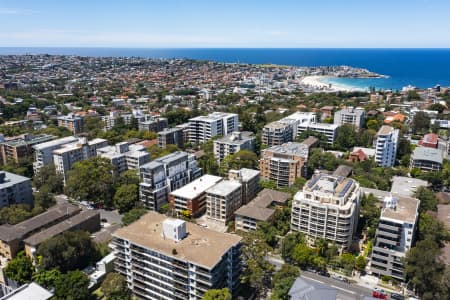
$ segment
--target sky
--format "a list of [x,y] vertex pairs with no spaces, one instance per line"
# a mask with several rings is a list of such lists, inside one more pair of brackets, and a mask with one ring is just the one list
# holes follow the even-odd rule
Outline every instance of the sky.
[[0,47],[106,47],[141,48],[450,48],[450,1],[446,0],[273,0],[129,0],[125,1],[111,0],[0,0]]

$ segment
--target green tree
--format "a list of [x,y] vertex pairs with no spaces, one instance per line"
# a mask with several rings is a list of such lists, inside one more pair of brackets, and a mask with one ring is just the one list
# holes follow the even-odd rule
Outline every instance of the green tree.
[[378,206],[379,200],[372,194],[368,195],[363,195],[361,201],[361,209],[360,211],[362,216],[363,227],[362,229],[367,231],[370,238],[374,238],[376,229],[378,226],[379,218],[382,210]]
[[433,241],[442,247],[445,241],[450,241],[450,233],[448,229],[443,223],[426,212],[422,212],[419,217],[418,236],[420,240],[428,239]]
[[5,269],[5,273],[6,277],[15,281],[21,285],[28,282],[31,282],[34,271],[32,260],[26,255],[24,251],[22,251],[17,254],[15,258],[10,261]]
[[62,234],[49,239],[40,244],[37,250],[37,255],[40,259],[40,267],[45,270],[57,269],[64,273],[71,270],[82,269],[100,258],[97,249],[88,232],[80,231],[67,231]]
[[297,244],[292,254],[292,259],[296,265],[300,266],[302,268],[312,265],[315,254],[312,248],[311,248],[307,245],[303,243],[299,244]]
[[311,154],[308,159],[307,164],[308,171],[311,175],[313,173],[315,169],[335,170],[339,164],[338,160],[333,154],[328,152],[324,152],[320,149],[312,149]]
[[241,279],[242,282],[248,284],[255,289],[258,295],[263,296],[266,294],[268,288],[270,287],[271,277],[274,267],[265,259],[271,249],[269,245],[266,243],[264,233],[257,229],[256,231],[250,232],[244,234],[242,251],[243,269]]
[[129,211],[123,215],[122,222],[124,226],[126,226],[132,223],[137,220],[148,212],[148,210],[144,208],[141,208],[137,207],[139,208],[134,208]]
[[339,265],[344,269],[347,274],[351,273],[355,266],[356,260],[354,255],[350,253],[343,253],[339,258]]
[[131,291],[128,289],[126,280],[123,276],[117,273],[109,273],[101,285],[101,289],[106,299],[111,300],[120,300],[131,299]]
[[21,204],[16,205],[11,205],[8,207],[4,207],[0,209],[0,223],[3,224],[7,223],[13,225],[19,223],[32,217],[43,212],[43,208],[38,206],[37,206],[32,209],[27,205]]
[[33,281],[34,281],[40,285],[47,289],[51,289],[55,287],[56,281],[58,281],[61,275],[61,273],[58,269],[44,270],[41,269],[36,273],[33,276]]
[[288,300],[288,293],[290,289],[296,278],[300,276],[300,272],[299,268],[288,264],[284,264],[281,269],[274,274],[273,279],[273,287],[271,296],[269,300]]
[[211,289],[209,290],[203,295],[202,300],[231,300],[232,298],[232,296],[227,287],[222,289]]
[[336,138],[334,144],[335,145],[341,149],[348,150],[356,145],[357,143],[358,138],[356,130],[354,126],[348,124],[344,124],[338,128]]
[[53,195],[50,190],[50,187],[46,185],[43,185],[38,192],[34,193],[33,193],[35,205],[36,205],[45,209],[46,209],[54,205],[56,202]]
[[367,264],[366,258],[363,256],[361,255],[357,257],[355,262],[355,266],[358,271],[363,271],[365,268]]
[[426,113],[420,111],[415,114],[411,126],[411,128],[414,134],[422,134],[427,132],[430,127],[430,119]]
[[421,297],[421,299],[443,299],[440,294],[441,288],[440,284],[441,282],[441,277],[445,269],[445,265],[439,261],[440,250],[438,245],[432,240],[427,239],[422,241],[417,242],[416,246],[412,248],[406,255],[405,262],[405,272],[411,284],[413,284],[415,288]]
[[78,300],[87,300],[92,299],[92,295],[90,293],[88,289],[89,283],[90,281],[87,275],[81,271],[75,270],[76,271],[71,271],[66,274],[62,274],[55,283],[55,287],[54,294],[57,299]]
[[39,171],[34,175],[33,180],[33,184],[39,191],[42,187],[46,187],[46,191],[52,193],[61,193],[63,190],[63,177],[56,173],[55,167],[52,163],[41,167]]
[[65,188],[67,195],[79,201],[86,201],[98,204],[104,204],[107,206],[111,206],[113,191],[113,174],[112,176],[113,167],[108,160],[98,157],[97,157],[75,163],[73,169],[68,172],[68,177]]
[[294,232],[287,234],[283,240],[281,250],[282,258],[288,262],[292,261],[292,256],[296,246],[299,244],[305,244],[306,242],[305,238],[303,234],[299,232]]
[[246,150],[241,150],[234,154],[226,156],[221,163],[219,170],[221,175],[223,176],[227,175],[230,169],[239,169],[243,168],[256,169],[258,168],[258,158],[256,153]]
[[119,210],[120,213],[128,212],[129,211],[133,208],[138,200],[138,186],[134,184],[124,184],[117,189],[114,195],[113,204],[114,202],[114,207]]
[[414,196],[420,200],[420,205],[419,209],[421,212],[429,210],[433,210],[434,212],[437,208],[437,205],[438,201],[434,193],[430,190],[425,187],[419,187],[416,191]]
[[375,131],[378,131],[379,127],[378,121],[374,119],[372,119],[368,121],[366,125],[367,125],[367,128]]

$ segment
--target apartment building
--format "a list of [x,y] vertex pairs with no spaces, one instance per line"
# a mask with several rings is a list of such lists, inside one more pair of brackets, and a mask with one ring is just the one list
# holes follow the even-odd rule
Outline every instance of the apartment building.
[[309,123],[305,124],[300,124],[298,127],[298,133],[299,135],[305,131],[309,131],[322,134],[327,138],[327,143],[331,145],[333,144],[335,140],[337,135],[337,131],[340,125],[335,124],[321,123]]
[[346,124],[352,125],[359,129],[360,129],[364,126],[365,120],[365,112],[364,108],[359,108],[349,107],[335,112],[334,115],[334,124],[338,125],[339,126]]
[[200,300],[206,291],[213,289],[228,288],[234,298],[239,289],[240,283],[241,263],[240,258],[242,238],[236,235],[221,233],[207,229],[190,222],[167,218],[163,215],[153,212],[149,212],[137,221],[116,231],[111,245],[115,256],[115,271],[122,275],[126,278],[128,286],[136,297],[143,299],[152,299],[183,300],[187,299]]
[[35,259],[37,249],[41,243],[64,232],[68,231],[81,230],[86,231],[92,233],[99,231],[101,229],[100,222],[100,212],[92,210],[86,210],[72,216],[55,225],[34,234],[30,236],[23,240],[25,247],[25,253],[31,258]]
[[59,204],[50,208],[46,211],[36,216],[17,224],[13,225],[6,224],[0,225],[0,256],[9,260],[13,259],[20,250],[23,250],[23,240],[32,235],[42,230],[50,227],[79,213],[82,210],[76,206],[69,204]]
[[441,171],[443,167],[443,159],[444,153],[441,149],[437,149],[425,147],[416,147],[413,152],[411,156],[411,160],[410,165],[411,168],[417,168],[425,172],[430,171]]
[[168,122],[167,118],[159,117],[155,117],[148,115],[146,117],[139,120],[138,122],[139,130],[144,131],[158,132],[168,127]]
[[267,124],[263,127],[261,139],[262,144],[266,145],[269,147],[280,145],[293,141],[294,131],[293,124],[276,121]]
[[33,146],[35,154],[35,160],[33,166],[34,173],[38,173],[41,167],[50,164],[54,163],[53,158],[53,151],[63,146],[64,145],[76,142],[78,139],[72,136],[68,136],[70,137],[66,137],[38,144]]
[[169,205],[179,213],[184,211],[188,211],[192,216],[196,217],[202,214],[206,211],[206,190],[212,187],[219,182],[222,181],[222,177],[215,176],[211,175],[203,175],[203,176],[170,193],[169,196]]
[[31,156],[34,152],[33,146],[37,144],[44,143],[55,139],[56,137],[52,135],[43,134],[35,135],[27,133],[20,136],[5,139],[3,136],[0,136],[0,163],[5,164],[9,162],[18,163],[27,158]]
[[189,141],[189,123],[184,123],[182,124],[176,125],[175,128],[178,128],[182,130],[183,136],[183,140],[184,144],[188,143]]
[[206,212],[207,218],[223,223],[224,225],[228,222],[232,220],[234,216],[234,212],[242,205],[242,196],[241,185],[238,181],[223,180],[212,187],[206,191],[207,199],[207,210]]
[[246,132],[248,131],[240,132],[236,131],[222,138],[218,139],[214,141],[214,145],[213,152],[214,150],[214,155],[219,164],[226,156],[231,155],[242,150],[246,150],[254,152],[255,150],[255,146],[256,138],[253,132]]
[[163,149],[165,149],[167,145],[171,144],[176,146],[181,149],[184,148],[184,141],[183,130],[182,128],[178,128],[174,127],[176,128],[171,128],[169,129],[167,128],[162,131],[158,131],[158,146]]
[[159,211],[162,205],[168,202],[168,194],[172,191],[178,189],[201,176],[202,170],[198,166],[194,156],[185,152],[178,151],[156,159],[140,167],[140,175],[141,181],[139,190],[140,194],[140,200],[149,210]]
[[291,230],[301,232],[313,239],[324,238],[335,243],[343,248],[347,248],[351,245],[353,236],[357,228],[360,198],[361,194],[359,184],[353,179],[330,175],[322,174],[318,174],[306,183],[302,190],[296,194],[292,205]]
[[398,147],[399,139],[399,130],[387,125],[383,125],[379,130],[376,136],[375,153],[375,160],[380,166],[385,167],[389,167],[394,166]]
[[80,116],[78,116],[73,113],[70,113],[66,116],[58,116],[57,118],[58,126],[67,128],[68,129],[75,135],[82,132],[83,130],[83,118]]
[[216,136],[225,136],[230,134],[233,132],[238,130],[238,115],[232,113],[214,112],[206,116],[200,116],[193,118],[189,119],[189,140],[191,143],[198,144],[203,143],[207,141]]
[[26,177],[21,176],[16,174],[4,171],[0,171],[0,208],[6,207],[15,204],[27,204],[31,206],[33,205],[33,197],[32,192],[31,179]]
[[263,222],[273,223],[276,210],[275,206],[282,206],[286,205],[290,195],[286,193],[268,189],[264,189],[251,201],[247,204],[242,206],[237,210],[235,212],[235,230],[247,231],[256,230],[258,223]]
[[295,140],[300,132],[298,130],[303,127],[316,122],[316,114],[308,112],[296,112],[278,121],[273,122],[268,124],[263,128],[262,135],[261,139],[262,143],[270,147],[283,144],[289,142],[295,141]]
[[71,144],[67,144],[60,148],[53,151],[53,159],[56,171],[64,177],[64,182],[67,178],[67,173],[73,166],[77,162],[85,160],[97,156],[97,149],[102,148],[108,145],[107,140],[98,138],[89,141],[85,138],[81,138],[76,142]]
[[406,254],[414,242],[414,238],[419,212],[418,212],[420,200],[404,196],[388,196],[384,198],[380,219],[376,233],[375,241],[372,251],[370,266],[370,270],[374,275],[381,276],[389,276],[397,280],[404,281],[405,279],[403,260]]
[[259,183],[260,179],[260,171],[246,168],[242,168],[238,170],[232,170],[234,169],[229,170],[228,177],[229,180],[234,180],[240,183],[242,188],[242,204],[246,204],[252,200],[256,196],[260,189]]
[[112,146],[108,146],[97,149],[97,155],[104,158],[108,159],[115,168],[115,170],[119,173],[123,172],[127,170],[135,170],[139,171],[140,167],[150,161],[150,155],[145,147],[141,145],[130,144],[127,142],[122,142]]
[[303,169],[307,160],[309,149],[307,144],[290,142],[277,146],[271,147],[262,151],[262,156],[260,160],[260,165],[261,177],[275,181],[278,187],[285,186],[289,186],[293,184],[297,178],[301,176],[304,171]]

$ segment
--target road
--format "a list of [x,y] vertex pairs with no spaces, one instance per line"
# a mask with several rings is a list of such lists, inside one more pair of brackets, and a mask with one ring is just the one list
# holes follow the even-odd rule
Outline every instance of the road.
[[366,296],[372,296],[372,290],[353,284],[349,284],[332,278],[319,275],[308,271],[302,270],[301,273],[301,277],[327,285],[337,289],[338,290],[338,294],[342,300],[358,300],[362,299]]
[[[358,285],[345,283],[341,281],[332,278],[319,275],[315,273],[303,270],[301,272],[301,277],[330,286],[338,290],[339,299],[346,300],[358,300],[362,299],[366,296],[372,296],[372,290]],[[272,256],[267,256],[266,258],[268,262],[275,266],[276,271],[280,269],[284,263],[283,259]]]

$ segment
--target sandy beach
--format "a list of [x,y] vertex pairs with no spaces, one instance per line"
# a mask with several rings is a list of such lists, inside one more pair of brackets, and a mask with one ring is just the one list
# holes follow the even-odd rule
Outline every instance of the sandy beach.
[[300,83],[306,87],[311,88],[317,91],[327,92],[348,91],[361,91],[364,89],[360,89],[338,84],[324,83],[323,80],[328,78],[332,78],[333,77],[325,76],[321,76],[315,75],[313,76],[309,76],[303,77],[300,81]]

